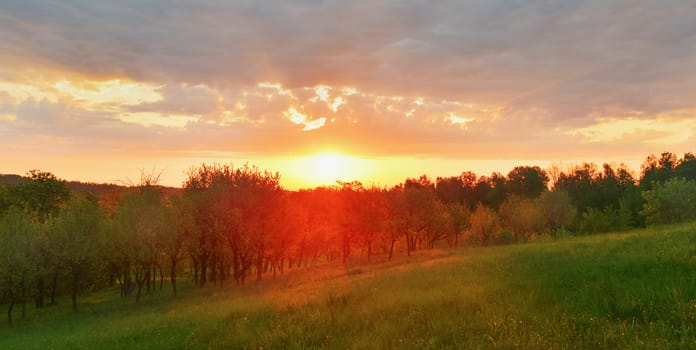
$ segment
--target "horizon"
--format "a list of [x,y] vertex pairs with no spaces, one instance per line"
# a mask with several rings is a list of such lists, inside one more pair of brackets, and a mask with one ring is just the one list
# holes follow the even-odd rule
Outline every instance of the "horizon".
[[[358,181],[364,185],[385,188],[389,188],[402,184],[408,179],[416,179],[423,175],[434,181],[438,178],[455,177],[467,171],[473,172],[478,177],[489,176],[496,172],[506,176],[515,166],[538,166],[548,173],[549,169],[554,166],[565,172],[570,171],[574,167],[586,163],[595,165],[600,169],[603,164],[608,164],[613,167],[625,166],[638,181],[641,175],[640,166],[645,159],[630,162],[610,161],[585,161],[579,160],[572,162],[527,162],[515,160],[499,160],[489,161],[487,166],[479,166],[478,171],[472,168],[465,168],[453,173],[448,172],[452,169],[448,166],[441,166],[434,171],[423,170],[419,173],[415,171],[403,177],[392,174],[391,182],[382,182],[372,181],[368,178],[355,178],[340,177],[334,178],[331,174],[342,171],[344,166],[339,164],[331,171],[319,175],[320,180],[313,185],[306,179],[302,179],[297,173],[295,178],[286,175],[279,171],[261,166],[252,162],[244,162],[237,164],[229,164],[236,168],[244,165],[257,166],[261,171],[278,172],[280,176],[280,184],[284,189],[293,191],[335,185],[340,181],[350,182]],[[141,167],[130,176],[118,179],[106,180],[99,178],[94,179],[64,176],[47,168],[35,167],[25,171],[12,173],[2,172],[0,175],[9,175],[26,176],[30,170],[37,170],[49,172],[59,179],[70,182],[75,182],[126,186],[137,183],[139,177],[143,174],[152,174],[158,176],[159,180],[158,184],[167,187],[182,188],[187,175],[183,171],[179,177],[168,176],[166,169],[148,168]],[[321,167],[321,162],[307,158],[293,161],[311,163],[313,168]],[[501,161],[510,166],[506,168],[492,168],[501,164]],[[190,165],[187,169],[192,169],[201,165],[202,163]],[[227,164],[219,162],[209,162],[208,164]],[[429,159],[420,161],[427,163],[433,161]],[[351,162],[359,162],[362,160],[351,160]],[[374,159],[365,161],[379,161]],[[682,156],[676,153],[677,158]],[[450,162],[447,160],[440,160],[444,162]],[[178,180],[171,182],[173,178]]]
[[281,174],[281,184],[288,189],[311,188],[342,180],[389,186],[423,174],[433,178],[472,171],[481,176],[497,171],[506,174],[513,166],[592,163],[626,163],[637,175],[646,156],[668,151],[681,156],[696,145],[696,67],[696,27],[690,15],[696,5],[677,2],[669,4],[625,0],[609,3],[601,1],[549,3],[496,4],[486,1],[427,3],[380,2],[376,4],[315,1],[223,4],[205,1],[188,6],[164,3],[134,4],[16,2],[0,3],[0,149],[0,172],[22,175],[35,167],[67,180],[108,183],[138,178],[141,169],[162,172],[162,185],[180,187],[187,169],[203,163],[250,164]]

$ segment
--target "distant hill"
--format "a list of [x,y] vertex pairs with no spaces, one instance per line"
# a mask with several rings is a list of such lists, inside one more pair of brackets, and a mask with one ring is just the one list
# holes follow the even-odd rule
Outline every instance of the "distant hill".
[[12,174],[4,175],[5,174],[0,174],[0,184],[16,184],[27,180],[27,179],[21,176]]
[[[122,191],[128,188],[127,186],[112,184],[82,182],[76,181],[68,181],[67,184],[68,188],[75,192],[88,192],[100,198],[103,194],[111,192],[113,193]],[[0,184],[17,184],[28,180],[28,178],[13,174],[0,174]],[[160,190],[163,194],[170,195],[179,192],[180,188],[160,186]]]

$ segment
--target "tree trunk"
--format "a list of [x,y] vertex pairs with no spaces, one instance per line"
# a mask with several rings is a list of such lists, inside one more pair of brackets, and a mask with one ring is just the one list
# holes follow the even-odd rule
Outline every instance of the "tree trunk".
[[37,282],[37,293],[35,299],[36,308],[43,308],[44,304],[44,279],[40,277]]
[[396,240],[391,240],[391,242],[389,250],[388,261],[391,261],[393,254],[394,247]]
[[203,257],[200,262],[199,287],[203,287],[205,285],[207,278],[207,258]]
[[194,258],[192,258],[193,267],[194,277],[194,285],[196,285],[197,286],[199,282],[198,271],[199,273],[198,263],[198,259]]
[[[300,247],[298,254],[297,265],[296,267],[299,268],[301,267],[305,249],[306,235],[304,235],[301,242]],[[290,264],[290,267],[292,267],[292,264]]]
[[14,295],[13,297],[12,293],[8,293],[10,294],[10,299],[8,307],[7,315],[8,325],[12,325],[12,312],[15,302]]
[[350,253],[349,248],[349,240],[347,236],[348,235],[344,235],[343,240],[342,259],[342,263],[345,265],[347,262],[348,257]]
[[57,284],[58,270],[54,271],[52,278],[51,289],[50,301],[50,305],[56,305],[55,296],[56,296]]
[[26,293],[25,282],[25,278],[23,275],[21,282],[21,286],[22,294],[21,292],[22,306],[22,311],[21,316],[23,320],[26,318]]
[[257,281],[259,281],[262,279],[263,269],[264,268],[263,263],[263,253],[261,248],[257,254],[256,263],[257,276],[256,277]]
[[229,273],[228,267],[226,266],[224,256],[219,259],[220,264],[219,265],[219,276],[220,288],[223,288],[225,279],[228,277]]
[[160,283],[159,290],[161,291],[163,288],[163,284],[164,278],[163,271],[160,265],[159,267],[160,279]]
[[146,290],[148,294],[150,292],[151,282],[151,267],[149,264],[146,270]]
[[176,287],[176,268],[177,264],[176,259],[172,259],[171,264],[171,274],[170,276],[173,294],[173,295],[175,298],[177,294]]
[[77,302],[78,282],[78,278],[76,274],[73,275],[71,299],[72,301],[72,310],[73,312],[77,312]]
[[137,290],[136,299],[136,303],[139,303],[140,298],[142,289],[143,283],[139,283],[135,282],[137,283]]

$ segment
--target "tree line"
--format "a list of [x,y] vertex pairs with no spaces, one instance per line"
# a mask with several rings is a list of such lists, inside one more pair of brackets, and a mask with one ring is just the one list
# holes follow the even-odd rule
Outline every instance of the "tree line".
[[639,179],[626,166],[583,164],[567,169],[517,166],[506,175],[498,173],[480,177],[469,171],[453,177],[411,178],[392,188],[366,186],[358,182],[338,182],[333,186],[295,191],[284,190],[279,183],[280,175],[248,165],[236,168],[230,165],[206,164],[191,169],[180,191],[165,191],[154,176],[143,176],[139,184],[96,196],[87,192],[69,191],[66,182],[47,172],[30,171],[26,180],[0,186],[0,303],[6,306],[8,324],[18,306],[24,318],[27,303],[39,309],[56,303],[56,297],[69,294],[73,310],[77,310],[77,296],[87,291],[117,286],[122,298],[141,299],[142,293],[161,291],[166,283],[176,297],[177,282],[182,274],[199,287],[229,283],[240,284],[316,264],[389,261],[397,254],[409,255],[418,250],[443,246],[504,244],[529,241],[545,236],[606,232],[656,224],[696,220],[696,157],[689,152],[680,158],[670,152],[645,158]]

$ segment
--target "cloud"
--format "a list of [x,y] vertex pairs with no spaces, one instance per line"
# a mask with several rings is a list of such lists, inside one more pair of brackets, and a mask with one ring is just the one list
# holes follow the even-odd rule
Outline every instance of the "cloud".
[[[696,39],[695,4],[673,0],[663,2],[607,1],[522,2],[470,1],[407,2],[390,0],[369,3],[337,1],[239,2],[198,1],[187,5],[156,1],[130,3],[81,1],[66,3],[42,1],[0,3],[0,132],[3,137],[28,140],[37,135],[56,138],[75,151],[79,146],[107,149],[130,147],[154,153],[201,151],[242,151],[262,154],[295,153],[334,147],[375,155],[422,155],[482,157],[519,156],[528,153],[552,157],[574,154],[613,152],[655,152],[655,147],[668,147],[671,142],[688,145],[696,133],[688,122],[696,109]],[[640,130],[657,130],[654,135]]]
[[130,104],[129,110],[136,112],[162,112],[182,114],[205,115],[217,111],[220,97],[216,91],[204,85],[188,86],[184,84],[178,85],[167,85],[156,90],[161,95],[161,99],[145,103],[139,101]]

